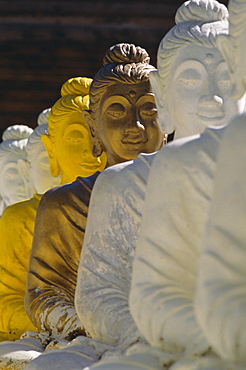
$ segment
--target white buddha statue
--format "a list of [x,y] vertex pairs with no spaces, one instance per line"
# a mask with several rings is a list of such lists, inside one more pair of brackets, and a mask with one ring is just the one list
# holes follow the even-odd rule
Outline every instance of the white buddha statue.
[[[232,151],[236,152],[234,142],[235,132],[231,126],[207,128],[203,134],[176,141],[162,149],[156,154],[149,176],[143,219],[139,237],[133,269],[132,286],[130,294],[130,310],[138,328],[151,347],[137,353],[129,351],[127,356],[118,360],[103,361],[91,367],[91,369],[161,369],[165,366],[171,370],[184,369],[231,369],[233,364],[219,361],[218,353],[223,353],[226,360],[236,347],[231,346],[230,332],[239,334],[239,324],[235,329],[232,324],[237,322],[238,306],[232,299],[237,293],[229,283],[231,274],[235,272],[234,279],[239,277],[238,270],[232,268],[226,280],[227,288],[231,289],[231,307],[223,305],[224,313],[234,306],[235,312],[227,327],[227,344],[223,340],[222,322],[228,321],[228,315],[219,319],[219,309],[216,313],[216,308],[221,308],[223,301],[218,295],[218,283],[223,287],[223,281],[231,264],[231,258],[226,255],[222,244],[215,252],[220,253],[221,263],[211,248],[202,265],[204,274],[201,278],[204,290],[203,296],[199,294],[195,305],[196,288],[202,244],[211,199],[213,195],[214,181],[216,174],[219,149],[224,135],[228,146],[230,136],[232,149],[226,159],[233,158]],[[213,208],[218,220],[227,218],[227,224],[238,226],[236,213],[233,222],[224,211],[228,205],[226,197],[219,197],[219,186],[217,192],[218,200],[215,204],[220,207],[218,212]],[[238,186],[232,191],[227,187],[228,167],[220,181],[231,193],[232,204],[237,199],[242,208],[241,201],[236,195]],[[208,11],[215,8],[219,9],[218,3],[212,1],[202,3]],[[89,270],[93,261],[81,259],[81,266]],[[100,278],[110,275],[112,271],[106,274],[103,269],[103,258],[100,262]],[[220,264],[224,267],[221,271],[221,280],[217,281],[217,269],[212,268]],[[92,194],[91,208],[99,185],[100,176]],[[227,82],[231,95],[234,91],[233,83],[228,78]],[[232,262],[243,257],[234,253]],[[238,133],[243,146],[243,136],[240,129]],[[229,161],[230,165],[236,170],[235,161]],[[243,366],[234,364],[232,368],[243,369]],[[88,257],[92,249],[92,244],[88,244]],[[202,312],[199,319],[197,312],[204,305]],[[207,272],[207,264],[212,261],[211,267]],[[244,335],[240,344],[243,352]],[[197,320],[205,325],[203,331]],[[194,1],[192,6],[196,7],[199,3]],[[243,334],[243,319],[240,328]],[[228,296],[226,293],[223,298],[225,302]],[[211,312],[215,315],[209,321]],[[216,344],[211,352],[212,343]],[[240,168],[245,165],[240,161]],[[224,347],[230,349],[229,354]],[[240,231],[244,230],[241,223]],[[234,339],[234,345],[239,342]],[[118,245],[122,246],[118,238]],[[112,276],[110,281],[115,281]],[[240,271],[244,271],[242,265]],[[237,98],[242,96],[238,93]],[[242,318],[244,313],[242,308]],[[215,335],[214,340],[210,340]]]
[[[204,153],[202,143],[196,143],[193,149],[186,150],[188,158],[183,167],[176,162],[176,156],[171,162],[168,148],[154,155],[141,155],[136,161],[111,167],[102,173],[97,180],[92,195],[84,244],[81,256],[76,292],[75,304],[78,314],[86,329],[94,339],[110,344],[127,346],[145,336],[145,331],[140,334],[129,310],[128,301],[131,282],[132,267],[142,214],[148,177],[153,158],[163,156],[166,165],[159,165],[159,171],[156,167],[150,182],[153,187],[160,186],[161,192],[156,198],[154,191],[149,190],[147,194],[153,194],[153,202],[162,204],[164,192],[168,200],[175,195],[174,203],[178,203],[179,194],[175,194],[176,181],[174,174],[186,172],[195,159],[203,161],[208,165],[215,160],[215,154],[209,159],[210,153]],[[236,102],[229,99],[232,87],[226,62],[215,45],[217,36],[228,33],[227,9],[216,1],[190,1],[179,8],[176,18],[180,22],[165,37],[161,43],[158,52],[158,71],[150,74],[160,84],[153,83],[158,108],[164,106],[168,119],[163,119],[162,110],[159,114],[163,130],[174,131],[180,136],[200,131],[213,122],[215,126],[227,124],[231,117],[239,111]],[[167,165],[173,172],[173,188],[164,186],[162,181],[167,182],[169,177],[165,175]],[[151,215],[156,223],[151,222],[154,231],[160,224],[159,215],[155,213]],[[170,209],[163,208],[164,216],[173,218],[170,211],[179,213],[168,205]],[[205,137],[211,135],[217,147],[216,129],[215,134],[205,133]],[[142,300],[135,291],[136,300],[141,307]],[[172,105],[172,95],[175,99],[179,96],[180,102],[176,100],[176,106]],[[164,76],[166,65],[170,67],[169,74]],[[176,151],[175,147],[182,144],[173,144],[169,151]],[[182,105],[182,93],[187,104]],[[192,208],[196,199],[191,197]],[[147,312],[151,315],[152,310],[149,306]],[[167,106],[165,100],[170,93]],[[192,243],[197,244],[195,235]],[[177,233],[173,229],[172,236]],[[171,66],[176,67],[175,73]],[[206,188],[206,183],[200,182]],[[182,177],[178,184],[182,184]]]
[[6,207],[13,203],[29,198],[33,194],[28,188],[27,181],[26,158],[26,149],[27,139],[33,131],[32,129],[24,125],[14,125],[7,128],[4,132],[2,137],[3,141],[0,145],[0,171],[1,175],[0,180],[0,193],[1,201],[0,208],[1,214]]
[[[227,128],[222,141],[217,167],[213,196],[206,230],[204,234],[202,254],[199,266],[199,276],[195,306],[196,317],[208,341],[219,355],[224,363],[231,363],[231,368],[246,367],[246,295],[245,291],[246,281],[245,263],[246,259],[246,242],[245,223],[246,213],[245,202],[246,192],[245,188],[246,174],[246,164],[245,160],[246,152],[245,146],[246,130],[246,115],[241,115],[234,119]],[[230,20],[230,33],[228,37],[221,38],[220,45],[231,67],[232,77],[235,83],[234,97],[240,97],[246,89],[245,76],[246,76],[245,59],[246,2],[241,0],[231,0],[229,4]]]
[[[242,124],[231,125],[221,128],[209,128],[201,135],[192,139],[177,141],[159,152],[156,156],[150,174],[143,220],[134,264],[130,304],[132,314],[140,330],[151,345],[163,351],[183,353],[188,356],[203,355],[211,350],[218,355],[223,354],[225,359],[242,359],[243,350],[238,345],[239,338],[243,339],[243,321],[238,321],[238,310],[242,302],[233,300],[237,295],[234,279],[239,278],[240,271],[233,262],[243,258],[234,250],[229,254],[224,239],[231,240],[233,227],[237,225],[234,230],[242,230],[240,211],[229,218],[228,206],[233,204],[240,190],[235,181],[234,188],[228,178],[233,179],[235,172],[242,174],[240,167],[244,165],[242,159],[234,160],[233,152],[242,154],[241,146],[235,137],[242,138]],[[211,355],[204,365],[204,360],[192,358],[185,368],[190,369],[198,369],[231,368],[231,364],[225,362],[221,364],[217,358]],[[241,72],[243,63],[242,42],[237,50],[225,49],[231,71],[235,70],[236,75]],[[238,89],[234,84],[238,84],[237,78],[232,78],[231,91],[237,99],[242,97],[245,90],[243,74]],[[203,237],[208,250],[200,263]],[[227,171],[220,169],[221,158],[227,165]],[[173,368],[180,369],[186,364],[180,362],[180,368],[177,363]],[[225,155],[230,139],[232,148]],[[233,68],[232,55],[237,56]],[[220,39],[220,45],[224,44],[225,36]],[[227,300],[230,291],[231,307]],[[238,199],[238,205],[243,205],[242,199]],[[230,309],[235,307],[234,318]],[[209,217],[210,203],[213,211]],[[232,227],[225,232],[225,225]],[[240,17],[246,14],[240,9]],[[237,64],[239,55],[241,55],[240,64]],[[218,265],[223,266],[219,274]],[[223,172],[223,179],[217,175]],[[221,192],[220,186],[228,192]],[[200,284],[197,289],[198,275]],[[244,29],[240,23],[242,35]],[[220,220],[224,221],[223,228]],[[206,230],[207,220],[209,225]]]

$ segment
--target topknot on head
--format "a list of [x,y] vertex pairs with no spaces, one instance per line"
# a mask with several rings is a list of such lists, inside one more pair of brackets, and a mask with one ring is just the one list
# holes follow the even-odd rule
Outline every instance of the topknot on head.
[[3,141],[12,140],[18,140],[27,139],[33,131],[33,129],[25,125],[19,124],[18,125],[14,125],[7,127],[3,133],[2,138]]
[[223,21],[228,20],[229,16],[228,10],[225,5],[221,4],[215,0],[190,0],[182,4],[177,11],[175,18],[176,24],[181,23],[187,21],[201,21],[206,22]]
[[108,49],[104,56],[103,61],[103,65],[117,63],[147,63],[147,65],[150,61],[150,58],[146,50],[138,46],[133,45],[135,44],[120,43],[115,45]]
[[48,119],[51,109],[52,108],[46,108],[48,109],[44,109],[39,115],[37,121],[38,126],[45,124],[48,124]]
[[74,94],[82,96],[82,97],[88,94],[92,80],[91,78],[81,77],[74,77],[76,78],[71,78],[64,83],[61,88],[60,92],[62,97],[65,97],[63,96]]

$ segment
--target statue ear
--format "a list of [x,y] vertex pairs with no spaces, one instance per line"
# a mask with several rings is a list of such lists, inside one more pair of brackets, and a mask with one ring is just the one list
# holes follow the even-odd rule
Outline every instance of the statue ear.
[[233,83],[232,98],[238,100],[244,95],[245,91],[245,87],[244,82],[245,78],[244,73],[244,68],[245,67],[241,68],[241,64],[239,59],[241,51],[234,48],[230,35],[219,35],[217,38],[216,43],[219,49],[223,55],[228,65],[230,71],[231,77]]
[[216,38],[216,43],[219,49],[223,55],[229,67],[230,72],[233,73],[233,67],[235,64],[235,55],[233,55],[232,45],[231,43],[230,36],[228,35],[218,35],[217,40]]
[[20,170],[21,176],[22,179],[25,185],[26,193],[27,198],[31,198],[35,192],[34,185],[30,175],[30,163],[26,160],[22,159],[18,159],[18,165]]
[[50,172],[53,177],[57,177],[60,175],[61,171],[57,160],[54,154],[54,152],[53,143],[51,138],[50,135],[44,134],[42,134],[41,137],[42,142],[48,154],[48,156],[50,164]]
[[103,151],[103,146],[101,141],[98,135],[97,127],[95,123],[95,120],[92,116],[92,114],[90,110],[85,110],[82,112],[83,116],[83,117],[89,128],[92,140],[92,153],[94,157],[98,157],[102,155]]
[[155,96],[155,100],[158,112],[158,119],[160,123],[161,129],[164,134],[172,134],[175,129],[175,128],[169,117],[168,105],[165,99],[166,94],[164,92],[164,87],[162,84],[162,79],[159,75],[157,70],[155,70],[150,72],[149,76],[150,82],[154,92]]

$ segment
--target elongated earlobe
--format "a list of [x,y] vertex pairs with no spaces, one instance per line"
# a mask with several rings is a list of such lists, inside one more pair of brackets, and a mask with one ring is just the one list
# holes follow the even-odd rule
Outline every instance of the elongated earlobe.
[[54,154],[54,149],[52,140],[50,136],[51,135],[43,134],[41,137],[42,142],[48,154],[49,161],[50,165],[50,172],[53,177],[57,177],[60,175],[61,171],[58,163],[56,158]]
[[84,110],[82,114],[83,114],[84,119],[87,124],[89,128],[92,140],[92,153],[94,157],[98,157],[102,155],[103,151],[103,146],[99,137],[98,138],[97,126],[96,128],[95,120],[92,116],[91,111],[87,110]]
[[158,121],[159,119],[161,129],[164,134],[171,134],[175,129],[175,128],[169,117],[168,104],[166,100],[165,101],[166,97],[164,93],[164,88],[162,85],[162,79],[159,75],[157,70],[150,72],[149,77],[152,88],[155,96],[155,100],[158,112]]
[[157,107],[158,108],[164,107],[163,106],[163,99],[162,88],[161,84],[160,77],[157,70],[153,70],[155,71],[150,72],[149,77],[151,85],[155,95],[155,99]]

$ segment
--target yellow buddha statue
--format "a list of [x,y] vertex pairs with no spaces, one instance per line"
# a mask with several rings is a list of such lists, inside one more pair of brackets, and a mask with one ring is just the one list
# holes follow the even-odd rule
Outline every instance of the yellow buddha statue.
[[89,129],[82,115],[83,110],[88,109],[89,103],[89,98],[88,93],[91,79],[78,77],[69,80],[61,87],[61,95],[64,95],[52,106],[48,121],[48,134],[42,135],[42,141],[48,153],[50,164],[50,169],[52,176],[56,177],[61,174],[61,184],[65,184],[74,181],[79,176],[89,176],[104,169],[106,164],[106,156],[104,152],[96,158],[92,155],[92,144]]
[[[99,172],[89,177],[78,177],[76,181],[50,190],[44,195],[38,208],[28,274],[25,301],[26,310],[31,320],[41,333],[48,333],[51,337],[71,339],[76,336],[85,334],[83,326],[78,317],[74,305],[74,298],[79,260],[83,242],[91,191]],[[95,158],[100,157],[104,151],[107,155],[107,166],[137,158],[142,151],[148,153],[158,150],[164,143],[165,135],[160,131],[154,97],[149,80],[149,72],[154,69],[149,63],[149,56],[145,50],[130,44],[118,44],[108,50],[104,58],[104,65],[95,76],[91,85],[89,94],[90,100],[90,109],[83,113],[91,131],[92,141],[92,152]],[[50,142],[50,148],[45,144],[50,154],[50,161],[53,175],[58,174],[58,168],[62,168],[68,161],[78,160],[70,150],[70,157],[65,154],[66,147],[76,140],[74,136],[58,129],[50,127],[52,121],[49,118],[49,132],[57,130],[57,139]],[[84,159],[81,154],[80,163]]]
[[[0,222],[1,273],[0,290],[0,325],[1,339],[7,340],[17,339],[24,331],[36,329],[27,315],[24,306],[24,301],[26,277],[34,229],[35,218],[41,195],[51,188],[67,181],[72,181],[78,174],[87,175],[93,173],[93,169],[104,167],[106,163],[106,154],[99,158],[94,158],[90,153],[92,144],[88,128],[82,116],[82,110],[87,107],[88,97],[82,95],[87,94],[91,79],[78,77],[67,81],[62,87],[61,92],[63,96],[52,108],[52,112],[45,110],[38,117],[38,125],[29,139],[27,145],[27,158],[30,165],[29,173],[30,181],[30,187],[35,190],[34,196],[26,201],[16,203],[8,207],[4,212]],[[48,152],[53,166],[51,175],[48,155],[41,140],[41,137],[49,150],[51,140],[53,143],[59,153],[54,126],[52,131],[53,136],[47,133],[47,122],[49,117],[63,127],[59,132],[65,145],[65,151],[61,154],[70,158],[74,158],[77,152],[77,158],[76,162],[68,161],[60,168],[53,155],[52,150]],[[87,162],[81,168],[81,163],[85,157]],[[68,156],[73,151],[73,157]]]
[[0,264],[1,273],[0,288],[0,330],[1,340],[10,340],[17,339],[25,330],[36,330],[28,317],[24,308],[24,300],[26,277],[27,270],[31,246],[37,208],[42,194],[53,186],[58,185],[58,179],[51,176],[49,169],[48,156],[40,138],[46,131],[47,125],[43,124],[35,129],[28,139],[26,147],[27,154],[26,171],[29,175],[30,188],[33,188],[36,194],[32,198],[15,203],[7,207],[4,211],[0,220],[0,233],[1,237],[0,244],[1,255]]

